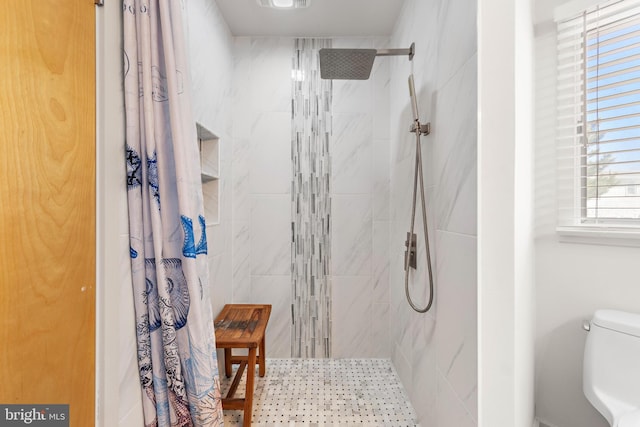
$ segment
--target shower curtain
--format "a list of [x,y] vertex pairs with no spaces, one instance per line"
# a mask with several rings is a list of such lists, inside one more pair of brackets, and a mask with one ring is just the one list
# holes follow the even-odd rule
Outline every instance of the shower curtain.
[[223,421],[214,337],[213,318],[208,289],[207,245],[200,176],[200,166],[195,123],[192,117],[183,25],[184,2],[174,0],[123,0],[126,131],[126,153],[131,262],[137,338],[137,354],[142,394],[145,426],[222,426]]

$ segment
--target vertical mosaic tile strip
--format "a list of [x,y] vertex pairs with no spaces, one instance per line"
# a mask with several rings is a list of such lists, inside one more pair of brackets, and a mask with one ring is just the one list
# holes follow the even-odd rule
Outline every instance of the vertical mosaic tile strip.
[[329,150],[329,140],[331,133],[332,81],[320,79],[318,49],[332,46],[329,39],[296,39],[292,67],[292,141],[291,154],[293,170],[292,179],[292,241],[291,245],[292,261],[292,318],[291,357],[312,358],[327,358],[331,356],[331,316],[330,249],[331,224],[330,219],[331,205],[330,190],[331,160]]

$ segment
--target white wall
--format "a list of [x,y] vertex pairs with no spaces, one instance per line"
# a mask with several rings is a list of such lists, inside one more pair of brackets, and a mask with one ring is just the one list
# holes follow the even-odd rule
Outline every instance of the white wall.
[[[555,25],[550,22],[538,22],[535,44],[536,64],[536,98],[535,161],[536,201],[535,205],[536,227],[536,297],[537,311],[535,355],[536,359],[536,416],[551,427],[607,427],[607,422],[587,401],[582,391],[582,365],[585,339],[587,334],[581,327],[583,319],[590,319],[596,309],[603,308],[640,312],[640,287],[637,279],[640,274],[640,248],[566,243],[560,242],[555,230],[555,105]],[[536,16],[552,17],[551,5],[538,4]]]
[[[392,48],[405,48],[415,41],[417,54],[411,62],[405,57],[391,58],[390,89],[391,144],[390,149],[390,228],[389,241],[390,263],[390,325],[393,362],[418,414],[421,425],[443,427],[477,426],[477,409],[476,260],[477,96],[476,3],[463,0],[406,0],[390,42]],[[415,156],[415,136],[407,131],[412,121],[407,79],[410,72],[414,73],[421,120],[432,124],[432,134],[422,138],[421,147],[423,153],[431,245],[434,265],[435,304],[428,314],[416,314],[405,301],[403,259],[404,241],[409,227]],[[418,236],[418,270],[412,273],[409,290],[417,304],[424,307],[427,296],[427,285],[421,214],[418,206],[415,231]]]
[[533,222],[532,217],[533,192],[532,161],[532,45],[533,34],[530,0],[480,0],[479,5],[479,187],[479,214],[478,218],[479,264],[479,422],[482,427],[530,427],[533,422],[533,362],[532,358],[534,330]]
[[[238,303],[271,303],[273,307],[267,334],[267,357],[290,357],[291,295],[291,72],[294,42],[292,38],[257,37],[238,37],[234,39],[235,52],[233,118],[233,302]],[[332,159],[332,294],[333,308],[332,319],[333,357],[389,357],[388,332],[388,264],[387,249],[388,221],[388,62],[377,61],[370,80],[355,82],[335,81],[333,89],[333,131],[330,150]],[[334,47],[382,47],[386,40],[374,38],[334,39]]]
[[[514,378],[516,397],[514,404],[514,426],[530,427],[534,418],[534,365],[535,307],[535,275],[534,210],[534,109],[533,105],[534,87],[534,41],[531,0],[516,1],[514,15],[514,35],[516,48],[514,53],[515,71],[515,141],[514,164],[514,258],[515,285],[514,294],[514,355],[515,367]],[[483,191],[492,191],[489,187]]]

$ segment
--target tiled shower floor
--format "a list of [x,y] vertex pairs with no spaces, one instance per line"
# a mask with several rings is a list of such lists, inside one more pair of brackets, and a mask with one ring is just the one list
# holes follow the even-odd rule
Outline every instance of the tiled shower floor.
[[[401,427],[417,426],[416,415],[389,359],[267,359],[267,372],[263,379],[256,374],[256,385],[254,396],[252,426],[378,426]],[[225,426],[242,425],[242,411],[224,410]],[[228,379],[221,374],[223,397],[230,386],[232,378]],[[241,397],[245,388],[244,377],[235,396]]]

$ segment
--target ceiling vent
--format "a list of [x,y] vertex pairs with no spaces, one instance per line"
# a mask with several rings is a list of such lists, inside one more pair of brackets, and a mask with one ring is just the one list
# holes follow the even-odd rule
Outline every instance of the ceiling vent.
[[309,7],[311,0],[256,0],[259,6],[272,8],[279,9],[284,9],[305,8]]

